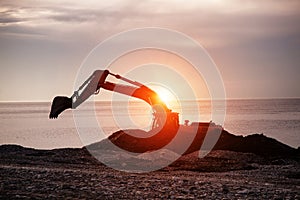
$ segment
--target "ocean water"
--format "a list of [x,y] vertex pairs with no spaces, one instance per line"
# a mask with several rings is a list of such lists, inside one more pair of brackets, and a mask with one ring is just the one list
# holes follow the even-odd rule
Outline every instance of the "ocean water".
[[[94,108],[96,109],[91,113],[91,108],[82,106],[79,110],[79,116],[86,123],[85,127],[79,127],[87,133],[88,140],[84,139],[78,133],[74,120],[74,113],[70,110],[65,111],[58,119],[52,120],[48,119],[51,103],[0,103],[0,144],[18,144],[29,147],[44,149],[48,149],[70,147],[79,147],[102,139],[105,137],[95,133],[100,130],[94,127],[89,127],[89,122],[95,120],[94,113],[98,124],[106,136],[120,129],[129,128],[142,128],[146,130],[151,126],[151,110],[148,105],[142,102],[96,102]],[[265,99],[261,100],[227,100],[226,115],[223,127],[230,132],[237,135],[247,135],[255,133],[261,133],[296,148],[300,146],[300,99]],[[193,121],[197,120],[198,114],[194,106],[196,102],[187,102],[182,102],[181,107],[174,105],[172,109],[178,112],[184,111],[184,116],[179,115],[181,124],[186,119]],[[200,101],[200,121],[210,121],[211,117],[211,106],[209,101]],[[77,113],[75,118],[78,119]]]

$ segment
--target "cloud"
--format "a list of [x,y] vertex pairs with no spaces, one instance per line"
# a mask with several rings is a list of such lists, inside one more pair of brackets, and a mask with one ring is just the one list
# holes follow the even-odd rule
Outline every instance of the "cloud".
[[3,5],[0,14],[0,26],[27,26],[34,30],[43,29],[49,30],[54,29],[58,32],[83,31],[79,26],[83,26],[87,28],[85,32],[99,30],[110,30],[110,32],[116,32],[132,28],[147,26],[158,26],[172,28],[190,34],[194,37],[201,37],[207,40],[213,40],[224,43],[237,41],[237,39],[247,39],[265,37],[269,37],[273,35],[294,33],[300,30],[297,22],[300,16],[296,9],[297,1],[287,1],[280,4],[272,1],[243,1],[243,3],[234,0],[221,2],[211,1],[190,1],[187,3],[181,0],[177,0],[172,2],[150,1],[113,1],[110,3],[106,3],[95,1],[89,1],[91,7],[84,3],[77,2],[77,5],[68,1],[64,3],[59,3],[55,1],[45,1],[33,4],[23,5],[17,1],[12,1],[8,4]]
[[7,9],[8,10],[4,9],[6,10],[0,12],[0,26],[5,26],[11,24],[15,24],[19,22],[26,21],[26,19],[24,18],[22,18],[14,16],[15,10]]
[[166,1],[151,0],[145,1],[129,0],[102,2],[90,0],[82,2],[75,2],[66,0],[61,3],[57,1],[45,1],[37,2],[28,0],[26,5],[22,2],[14,0],[3,0],[3,4],[0,8],[0,35],[22,36],[26,36],[30,35],[39,39],[41,35],[47,35],[57,40],[76,40],[84,38],[87,40],[94,42],[119,32],[134,28],[147,27],[152,26],[163,27],[177,30],[189,35],[208,47],[213,48],[222,48],[273,39],[275,40],[290,37],[294,42],[299,42],[299,37],[300,27],[298,22],[300,17],[298,10],[300,3],[299,1],[284,1],[276,2],[268,0],[264,1],[255,0],[251,1],[246,0],[242,2],[237,0],[219,1],[205,1],[203,0],[186,2],[182,0]]

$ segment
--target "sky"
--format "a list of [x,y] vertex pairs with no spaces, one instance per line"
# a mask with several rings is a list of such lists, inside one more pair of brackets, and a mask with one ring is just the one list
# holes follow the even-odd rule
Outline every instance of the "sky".
[[213,0],[209,1],[199,0],[186,1],[182,0],[163,1],[155,0],[121,0],[101,1],[93,0],[77,1],[65,0],[61,1],[55,0],[26,0],[22,1],[12,0],[0,0],[0,7],[0,101],[50,101],[56,95],[71,95],[78,70],[90,51],[101,42],[115,34],[135,28],[152,27],[160,27],[182,32],[195,40],[203,46],[217,65],[224,83],[227,98],[283,98],[300,97],[300,65],[300,1],[243,0]]

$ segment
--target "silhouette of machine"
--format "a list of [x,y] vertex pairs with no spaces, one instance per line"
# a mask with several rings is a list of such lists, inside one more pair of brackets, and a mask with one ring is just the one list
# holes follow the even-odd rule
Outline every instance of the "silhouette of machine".
[[[124,77],[112,73],[107,70],[96,70],[79,88],[71,97],[60,96],[56,96],[53,100],[50,113],[48,118],[57,118],[60,113],[67,109],[75,109],[92,95],[99,93],[101,88],[107,90],[119,93],[140,99],[148,103],[152,107],[154,119],[153,117],[152,129],[160,128],[178,129],[179,125],[179,120],[178,113],[174,112],[168,108],[166,104],[162,101],[157,93],[148,87],[138,82],[130,80]],[[113,83],[105,80],[109,74],[116,78],[131,84],[132,85],[126,85]]]

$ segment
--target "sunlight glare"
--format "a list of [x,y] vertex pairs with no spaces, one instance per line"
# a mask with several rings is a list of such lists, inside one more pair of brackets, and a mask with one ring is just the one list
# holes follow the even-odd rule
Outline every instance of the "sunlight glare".
[[167,106],[171,108],[175,106],[178,107],[178,100],[176,96],[177,95],[175,95],[167,88],[159,85],[155,85],[155,86],[150,87],[158,94],[160,98]]

